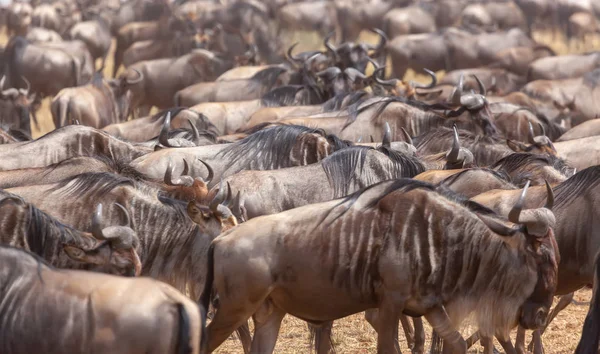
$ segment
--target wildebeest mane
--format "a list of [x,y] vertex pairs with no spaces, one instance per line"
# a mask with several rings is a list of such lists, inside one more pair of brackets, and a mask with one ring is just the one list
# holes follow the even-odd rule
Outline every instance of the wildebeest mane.
[[328,112],[337,111],[346,108],[350,106],[359,104],[369,98],[369,94],[365,91],[357,91],[355,92],[338,94],[324,103],[323,105],[322,112]]
[[454,183],[459,179],[465,174],[477,170],[484,171],[490,174],[499,180],[503,181],[507,183],[512,183],[510,176],[506,172],[502,170],[494,170],[490,168],[474,167],[476,168],[470,168],[449,176],[441,181],[438,185],[443,185],[448,186]]
[[128,186],[135,187],[134,181],[130,178],[110,173],[102,172],[99,173],[90,172],[67,178],[57,183],[57,185],[51,189],[51,192],[61,190],[61,194],[68,195],[80,195],[90,193],[96,196],[100,196],[108,193],[118,186]]
[[[380,116],[389,104],[394,103],[403,103],[423,111],[430,111],[432,107],[425,103],[396,96],[387,96],[377,99],[375,99],[370,102],[366,102],[367,99],[359,101],[347,107],[348,113],[348,118],[344,125],[343,130],[355,121],[360,113],[376,105],[379,105],[373,115],[369,118],[373,120]],[[443,124],[444,118],[436,113],[432,112],[428,112],[427,121],[423,123],[426,124],[435,123],[432,125],[437,126]]]
[[555,156],[529,153],[513,153],[502,158],[495,163],[490,168],[497,170],[501,170],[509,174],[516,171],[522,167],[534,164],[540,165],[549,166],[560,172],[562,174],[566,176],[572,171],[572,168],[567,165],[565,161]]
[[554,188],[555,198],[555,207],[566,206],[580,196],[590,195],[596,189],[600,183],[600,165],[589,167],[577,173],[565,181]]
[[[38,255],[13,246],[2,244],[0,247],[0,259],[2,259],[6,269],[8,269],[8,279],[3,280],[7,280],[12,278],[21,277],[25,274],[30,273],[31,269],[24,271],[24,267],[35,267],[42,283],[40,271],[44,267],[53,270],[58,270]],[[0,285],[3,294],[5,293],[3,289],[6,286],[10,286],[11,282],[9,280]]]
[[322,167],[330,184],[333,188],[335,198],[347,195],[352,182],[363,173],[365,162],[368,154],[370,150],[381,152],[390,159],[391,166],[390,178],[396,178],[413,177],[425,170],[423,165],[415,158],[411,158],[399,152],[383,146],[376,149],[366,146],[352,146],[336,152],[322,160]]
[[259,84],[265,87],[269,88],[275,85],[279,76],[288,70],[282,66],[274,66],[272,67],[268,67],[254,74],[249,80],[252,84]]
[[271,107],[292,106],[297,105],[296,96],[299,91],[305,89],[305,86],[301,85],[286,85],[273,89],[265,94],[261,98],[261,105],[264,107]]
[[138,181],[148,180],[148,177],[134,168],[127,162],[121,159],[115,159],[105,155],[95,155],[91,156],[75,156],[51,165],[47,166],[43,171],[39,172],[40,175],[47,174],[53,172],[57,168],[58,168],[74,159],[84,158],[88,158],[96,160],[105,165],[110,169],[112,173],[118,174],[131,179]]
[[258,163],[267,166],[280,167],[289,166],[289,159],[290,153],[300,137],[305,134],[315,133],[326,136],[323,130],[310,128],[304,126],[294,125],[277,125],[265,128],[254,133],[237,142],[231,144],[216,155],[229,161],[227,168],[231,167],[237,163],[241,163],[241,169],[250,169]]
[[464,196],[453,191],[444,186],[436,186],[426,182],[405,178],[389,181],[384,181],[367,187],[349,195],[342,199],[326,215],[323,220],[326,220],[332,211],[341,206],[345,205],[345,210],[334,217],[331,223],[341,216],[352,207],[361,196],[366,192],[378,187],[382,184],[388,184],[386,188],[382,190],[367,203],[363,208],[369,209],[374,207],[384,198],[389,194],[398,191],[407,193],[415,189],[423,189],[435,192],[447,199],[457,203],[467,208],[471,211],[480,214],[492,216],[503,219],[502,217],[497,215],[494,211],[476,202],[470,200]]

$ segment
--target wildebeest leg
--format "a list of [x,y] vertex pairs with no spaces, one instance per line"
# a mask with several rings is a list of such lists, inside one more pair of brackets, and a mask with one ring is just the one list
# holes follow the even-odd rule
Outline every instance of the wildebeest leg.
[[483,354],[494,354],[494,352],[493,339],[489,337],[482,337],[481,340],[483,347]]
[[566,308],[573,300],[574,296],[574,293],[571,293],[560,297],[559,301],[555,307],[553,309],[549,315],[546,324],[543,328],[539,329],[541,330],[541,334],[543,334],[550,323],[558,314],[560,312]]
[[471,347],[480,340],[481,335],[479,331],[478,331],[473,334],[466,340],[467,345],[467,349]]
[[458,331],[454,328],[446,311],[441,305],[433,309],[428,313],[425,316],[428,321],[441,338],[444,340],[444,354],[445,352],[456,354],[461,353],[466,354],[467,351],[466,342]]
[[516,352],[519,354],[525,354],[525,343],[524,345],[525,339],[525,329],[520,326],[519,326],[517,330],[517,335],[515,341],[516,348]]
[[532,339],[533,347],[533,354],[544,354],[543,344],[542,343],[540,330],[535,330],[533,333]]
[[331,337],[331,333],[332,329],[333,321],[329,321],[324,323],[320,325],[309,324],[309,329],[311,333],[311,342],[315,341],[314,342],[314,347],[317,354],[327,354],[331,352],[333,348],[333,345]]
[[252,344],[252,339],[249,328],[248,321],[246,321],[243,325],[236,329],[236,332],[241,343],[244,351],[244,354],[248,354],[250,352],[251,342]]
[[498,341],[504,350],[505,352],[505,354],[516,354],[516,351],[510,340],[510,337],[508,340],[500,339],[502,338],[497,338]]
[[402,308],[399,308],[398,304],[388,299],[384,299],[378,311],[377,331],[378,335],[377,344],[377,353],[380,354],[396,353],[401,354],[398,341],[398,328],[399,318],[402,312]]
[[253,316],[255,326],[255,330],[250,352],[252,353],[265,354],[272,353],[274,349],[282,321],[286,313],[282,310],[270,304],[266,304],[260,307],[262,308]]
[[414,342],[413,351],[412,349],[413,354],[420,354],[424,353],[425,339],[425,331],[423,326],[423,322],[421,317],[414,317],[413,320],[415,337]]
[[208,348],[208,352],[212,352],[220,345],[238,328],[243,325],[245,321],[257,311],[261,302],[257,304],[251,304],[240,301],[229,301],[225,302],[221,296],[219,306],[213,319],[207,327]]
[[560,297],[559,301],[557,304],[552,310],[549,315],[545,326],[540,329],[535,331],[531,341],[528,346],[528,350],[536,354],[536,347],[535,347],[537,339],[536,338],[536,332],[540,332],[538,334],[540,346],[537,350],[537,353],[544,353],[543,347],[541,343],[541,336],[545,331],[548,327],[548,326],[554,318],[572,302],[574,297],[574,293],[571,293]]
[[[414,332],[412,326],[408,320],[408,317],[404,315],[400,315],[400,321],[401,321],[406,338],[408,347],[413,349],[415,345]],[[370,309],[365,311],[365,318],[374,329],[378,332],[379,310],[377,309]],[[423,340],[423,347],[424,345],[424,339]],[[422,337],[424,338],[424,332]],[[398,337],[396,334],[396,338]],[[422,321],[421,324],[422,327]]]

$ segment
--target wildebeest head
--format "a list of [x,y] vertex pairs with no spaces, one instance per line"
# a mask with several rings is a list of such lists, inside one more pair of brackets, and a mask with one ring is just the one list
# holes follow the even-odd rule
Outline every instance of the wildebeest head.
[[385,66],[376,69],[372,76],[375,82],[380,85],[387,90],[390,94],[398,96],[409,97],[413,97],[419,94],[418,89],[430,89],[434,88],[437,83],[437,78],[434,72],[427,69],[423,69],[431,78],[431,82],[427,85],[421,85],[417,83],[411,81],[406,83],[402,80],[397,79],[393,79],[383,80],[383,76],[385,72]]
[[460,142],[458,133],[456,125],[453,125],[453,131],[454,135],[452,148],[446,153],[446,164],[445,169],[459,169],[463,168],[472,167],[474,162],[474,157],[472,153],[467,149],[460,146]]
[[[335,66],[336,66],[343,70],[352,67],[364,73],[369,62],[369,58],[373,58],[380,63],[385,60],[385,49],[388,39],[384,32],[376,28],[371,31],[379,35],[380,39],[378,44],[374,47],[363,43],[357,44],[350,42],[343,43],[337,48],[329,42],[334,33],[334,31],[324,38],[324,44],[327,49]],[[369,53],[370,49],[374,52]]]
[[529,128],[528,133],[528,144],[512,140],[507,140],[507,145],[513,150],[517,152],[529,152],[557,156],[557,152],[554,146],[543,130],[543,125],[539,125],[542,129],[542,135],[538,136],[535,136],[532,124],[530,121],[528,124]]
[[214,176],[214,172],[211,166],[202,160],[198,159],[208,170],[208,175],[206,179],[199,177],[193,177],[189,175],[189,167],[188,162],[184,159],[184,168],[179,178],[173,178],[173,165],[169,162],[163,181],[166,186],[164,189],[167,194],[176,199],[188,202],[190,201],[203,202],[209,193],[208,185],[212,180]]
[[[545,325],[547,316],[557,287],[558,264],[560,260],[560,255],[553,231],[556,221],[555,217],[551,209],[554,203],[554,195],[550,187],[547,183],[547,203],[543,208],[522,210],[529,183],[527,182],[519,199],[509,213],[508,220],[518,226],[508,229],[504,226],[495,225],[486,221],[485,217],[480,217],[492,230],[501,235],[509,236],[507,243],[514,247],[523,249],[532,257],[527,257],[527,268],[537,273],[537,280],[532,292],[522,305],[518,322],[523,328],[534,329]],[[512,238],[516,231],[525,237]]]
[[221,180],[218,191],[207,207],[191,200],[188,204],[187,211],[189,216],[201,229],[203,233],[212,236],[216,236],[225,231],[237,225],[238,223],[236,218],[228,207],[224,203],[225,200],[231,200],[231,190],[229,184],[227,184],[227,193]]
[[[32,114],[32,106],[35,101],[35,93],[31,95],[29,94],[30,84],[23,76],[22,78],[26,85],[26,89],[9,88],[4,90],[5,76],[0,79],[0,98],[4,117],[11,117],[15,116],[19,119],[17,124],[12,124],[12,122],[3,122],[11,125],[12,128],[16,128],[27,132],[31,135],[30,121],[30,117]],[[35,115],[33,115],[35,125],[38,126],[37,120],[35,119]]]
[[85,249],[69,244],[64,244],[64,250],[69,257],[73,260],[93,265],[88,269],[99,271],[106,273],[124,275],[132,275],[137,276],[141,274],[142,267],[141,262],[136,250],[139,243],[138,237],[135,232],[131,227],[129,214],[123,206],[117,203],[116,206],[123,211],[126,221],[126,226],[114,226],[102,227],[102,213],[103,209],[102,204],[99,204],[92,218],[92,226],[91,230],[92,236],[99,241],[95,246],[89,249]]
[[547,183],[547,203],[544,208],[526,210],[522,211],[523,204],[529,183],[524,188],[520,198],[509,214],[509,221],[524,225],[523,231],[525,235],[526,249],[533,257],[538,276],[533,292],[526,301],[522,307],[519,324],[526,329],[535,329],[545,325],[547,317],[557,285],[558,264],[560,260],[559,250],[552,230],[556,222],[555,217],[551,210],[554,202],[554,196],[551,188]]
[[115,104],[117,109],[120,114],[120,118],[124,119],[130,115],[131,106],[130,108],[132,94],[131,93],[131,87],[141,83],[144,79],[144,75],[139,71],[133,68],[128,70],[117,79],[109,80],[107,82],[115,100]]

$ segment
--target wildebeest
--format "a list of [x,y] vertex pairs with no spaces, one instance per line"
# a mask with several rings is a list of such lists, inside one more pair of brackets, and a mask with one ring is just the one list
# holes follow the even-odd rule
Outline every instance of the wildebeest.
[[136,251],[139,241],[129,222],[129,216],[126,210],[122,209],[124,214],[124,226],[103,226],[102,204],[100,204],[92,218],[92,233],[81,232],[59,222],[55,219],[13,194],[5,192],[0,192],[0,208],[2,215],[0,226],[2,233],[0,243],[24,249],[41,257],[49,263],[59,268],[82,269],[92,270],[119,275],[137,275],[141,273],[142,267],[139,257]]
[[[401,314],[424,315],[455,352],[466,352],[466,343],[451,323],[459,323],[469,312],[475,312],[479,329],[489,338],[495,335],[507,342],[510,328],[517,322],[528,329],[542,326],[551,303],[556,281],[558,254],[552,230],[554,219],[552,212],[544,208],[521,212],[522,201],[516,204],[509,219],[523,226],[511,227],[487,209],[475,204],[463,203],[436,191],[428,184],[407,180],[398,180],[380,183],[343,199],[299,208],[278,214],[253,219],[225,233],[213,241],[209,252],[209,273],[201,304],[207,306],[213,286],[219,295],[219,307],[204,339],[210,352],[219,346],[236,327],[252,315],[257,326],[251,350],[272,353],[281,321],[286,312],[317,324],[371,308],[378,308],[378,352],[394,352],[398,320]],[[489,269],[502,276],[490,278],[481,269]],[[447,256],[450,247],[440,239],[453,240],[452,256]],[[468,263],[479,265],[466,272],[461,265]],[[447,281],[446,269],[453,269],[453,281]],[[237,257],[247,260],[249,256],[258,263],[241,262]],[[439,284],[433,288],[424,287],[425,282]],[[311,287],[303,286],[304,279],[311,279]],[[500,311],[504,314],[498,318],[488,315]],[[421,265],[411,269],[412,261]],[[236,287],[235,293],[225,283]],[[319,302],[311,301],[317,295]],[[496,256],[484,256],[489,252]]]
[[69,35],[71,39],[84,41],[94,61],[99,58],[101,59],[101,68],[105,67],[106,58],[108,54],[111,44],[111,37],[109,25],[102,17],[98,16],[96,20],[80,22],[74,25],[69,31]]
[[197,49],[179,58],[172,58],[143,61],[130,66],[122,75],[129,76],[134,69],[143,74],[144,79],[131,87],[132,97],[131,109],[142,108],[139,115],[146,115],[149,111],[150,107],[155,106],[161,109],[172,107],[173,97],[177,91],[201,81],[212,81],[233,65],[230,61],[222,58],[211,52],[201,49]]
[[133,71],[130,77],[123,75],[119,79],[105,80],[101,73],[97,73],[91,83],[83,86],[64,88],[52,99],[51,111],[54,124],[56,128],[63,127],[73,121],[78,121],[84,125],[96,128],[102,128],[110,124],[119,123],[126,120],[131,111],[131,95],[130,88],[144,80],[143,74],[138,71]]
[[8,87],[23,88],[22,77],[25,77],[31,85],[31,91],[43,96],[54,95],[64,88],[68,87],[77,86],[81,81],[81,71],[80,62],[73,56],[60,49],[45,47],[38,44],[29,43],[24,37],[14,37],[9,43],[5,52],[6,58],[4,71],[7,76],[7,83]]
[[0,81],[0,121],[4,128],[12,129],[21,131],[30,136],[31,136],[30,116],[33,117],[34,123],[37,127],[38,123],[35,113],[35,95],[29,95],[29,83],[23,78],[27,86],[25,89],[7,88],[4,87],[5,79],[4,75]]
[[290,77],[286,75],[288,71],[285,67],[276,66],[267,68],[257,73],[248,79],[230,80],[225,81],[203,82],[189,86],[175,93],[174,100],[175,106],[180,106],[191,107],[198,104],[208,102],[223,102],[244,101],[258,99],[271,90],[276,87],[287,84]]
[[[14,248],[0,247],[1,279],[3,286],[0,295],[4,301],[0,304],[0,312],[4,321],[0,348],[2,352],[20,354],[36,352],[49,352],[89,353],[94,351],[117,353],[199,353],[201,321],[198,305],[168,285],[148,278],[126,278],[73,270],[58,270],[33,255]],[[32,312],[32,307],[40,310]]]
[[24,168],[43,167],[54,164],[75,156],[89,156],[102,155],[119,161],[128,162],[151,151],[152,148],[136,146],[119,140],[100,130],[79,125],[70,125],[57,129],[31,142],[21,142],[5,145],[0,145],[0,170],[8,170]]
[[528,81],[539,80],[550,80],[574,78],[579,77],[588,72],[600,67],[600,53],[595,52],[587,54],[578,54],[565,55],[541,58],[530,64],[528,75]]

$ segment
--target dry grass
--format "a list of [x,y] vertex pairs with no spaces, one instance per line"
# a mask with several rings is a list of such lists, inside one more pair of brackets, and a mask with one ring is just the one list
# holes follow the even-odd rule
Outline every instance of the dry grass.
[[[543,338],[547,354],[572,353],[576,346],[580,336],[581,329],[588,307],[571,305],[556,318]],[[369,324],[364,320],[363,314],[356,314],[336,321],[334,325],[333,338],[338,353],[376,353],[376,334]],[[285,316],[275,350],[278,353],[306,353],[310,352],[309,343],[309,334],[305,322],[290,316]],[[600,37],[596,36],[590,39],[585,46],[566,45],[564,39],[561,34],[535,33],[535,39],[550,46],[560,54],[580,52],[585,52],[600,48]],[[322,49],[322,39],[315,33],[299,32],[291,35],[286,43],[301,42],[296,51]],[[34,128],[33,136],[37,137],[54,129],[50,112],[50,99],[45,99],[41,109],[38,113],[40,124],[40,130]],[[242,353],[239,341],[233,335],[218,349],[216,353]],[[428,82],[428,78],[423,75],[417,75],[410,70],[404,79]],[[576,295],[576,300],[581,301],[589,301],[591,294],[591,290],[581,290]],[[363,32],[359,39],[374,44],[378,39],[373,33]],[[112,54],[114,42],[105,71],[105,76],[109,77],[113,67]],[[404,352],[408,351],[407,344],[402,333],[400,339],[401,348]],[[475,330],[468,326],[461,330],[466,337]],[[479,353],[483,349],[479,346],[475,346],[468,353]],[[0,43],[7,43],[6,34],[0,33]],[[430,339],[430,329],[427,325],[427,349]],[[439,72],[440,78],[444,72]]]

